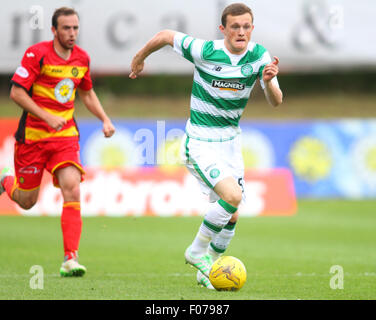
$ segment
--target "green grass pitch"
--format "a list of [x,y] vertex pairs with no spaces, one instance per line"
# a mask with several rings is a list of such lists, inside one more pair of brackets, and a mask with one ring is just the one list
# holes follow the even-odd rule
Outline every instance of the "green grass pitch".
[[[248,273],[247,282],[239,292],[223,292],[211,291],[198,286],[195,281],[195,270],[184,263],[184,251],[195,235],[201,221],[199,217],[188,217],[160,218],[153,217],[131,218],[109,218],[103,217],[85,218],[80,250],[80,261],[89,270],[83,278],[61,278],[58,273],[62,258],[62,240],[59,218],[47,217],[20,217],[0,216],[0,299],[72,299],[171,300],[192,299],[222,300],[234,299],[238,300],[301,299],[315,300],[350,299],[376,299],[376,209],[376,201],[300,200],[298,214],[292,217],[270,217],[240,218],[235,236],[226,254],[236,256],[244,262]],[[30,289],[30,280],[33,275],[29,269],[34,265],[42,266],[44,273],[43,289]],[[343,289],[332,289],[330,285],[332,277],[339,273],[330,273],[330,268],[335,265],[343,267]]]

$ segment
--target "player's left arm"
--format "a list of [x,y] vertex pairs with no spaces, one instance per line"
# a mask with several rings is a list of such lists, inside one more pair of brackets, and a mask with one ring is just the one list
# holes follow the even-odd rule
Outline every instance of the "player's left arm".
[[110,119],[105,112],[95,92],[92,88],[89,90],[85,90],[78,88],[78,92],[80,97],[82,101],[90,112],[103,122],[103,132],[105,137],[111,137],[115,132],[115,128],[112,123]]
[[278,57],[274,57],[274,61],[269,64],[266,65],[262,73],[262,78],[265,86],[264,91],[268,103],[275,107],[281,104],[283,99],[283,94],[279,87],[274,81],[274,84],[272,80],[279,72],[279,66],[278,68],[279,61]]

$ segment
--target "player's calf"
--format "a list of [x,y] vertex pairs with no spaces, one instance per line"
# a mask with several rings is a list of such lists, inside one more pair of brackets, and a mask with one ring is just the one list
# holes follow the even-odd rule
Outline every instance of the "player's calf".
[[22,209],[27,210],[31,209],[36,203],[38,198],[39,190],[39,188],[29,191],[24,191],[16,188],[13,193],[12,196],[12,200],[16,202]]
[[17,203],[20,207],[26,210],[30,209],[34,206],[37,201],[39,192],[39,188],[34,189],[29,191],[27,190],[21,190],[18,188],[18,184],[14,175],[13,169],[9,167],[5,167],[2,171],[0,175],[0,195],[5,191],[8,195],[10,199]]

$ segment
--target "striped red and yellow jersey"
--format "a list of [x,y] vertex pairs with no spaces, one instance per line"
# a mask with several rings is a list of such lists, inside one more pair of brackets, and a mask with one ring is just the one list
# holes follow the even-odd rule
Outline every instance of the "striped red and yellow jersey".
[[65,139],[79,140],[79,132],[74,117],[74,100],[77,87],[84,90],[90,90],[92,87],[92,81],[90,75],[90,59],[87,53],[77,45],[73,48],[69,59],[65,60],[58,56],[53,47],[53,41],[46,41],[34,45],[27,49],[23,57],[21,64],[17,69],[11,80],[13,84],[24,88],[39,107],[52,114],[63,117],[67,120],[66,124],[61,130],[57,131],[50,127],[47,123],[30,113],[24,111],[20,120],[17,132],[15,136],[17,141],[28,144],[40,141],[47,141]]

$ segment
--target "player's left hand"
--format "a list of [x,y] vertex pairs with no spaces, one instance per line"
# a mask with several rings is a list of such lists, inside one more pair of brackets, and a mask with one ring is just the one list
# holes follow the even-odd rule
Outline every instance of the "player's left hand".
[[263,81],[266,82],[270,81],[273,78],[279,73],[279,68],[278,66],[279,62],[279,58],[275,56],[273,57],[274,61],[269,64],[266,65],[263,71],[262,77],[263,75]]
[[115,132],[115,128],[110,120],[108,120],[103,122],[103,132],[105,137],[108,138],[112,136]]

